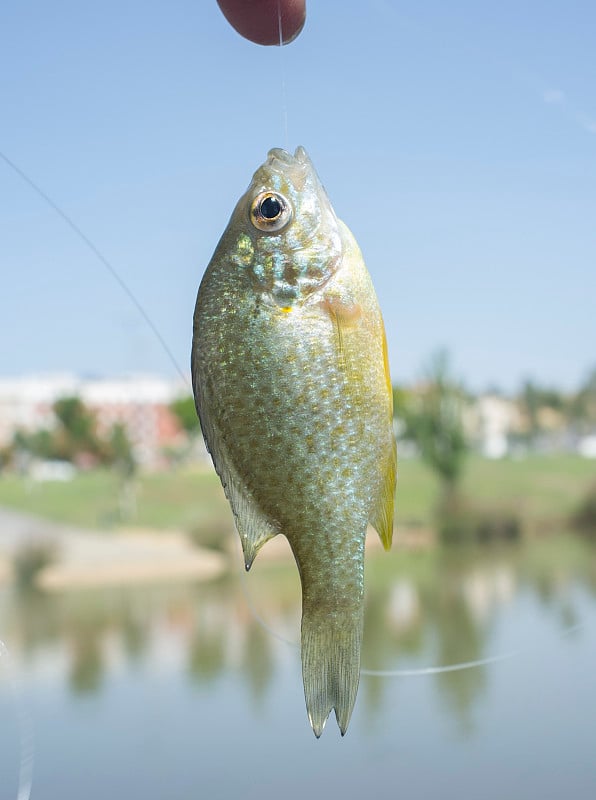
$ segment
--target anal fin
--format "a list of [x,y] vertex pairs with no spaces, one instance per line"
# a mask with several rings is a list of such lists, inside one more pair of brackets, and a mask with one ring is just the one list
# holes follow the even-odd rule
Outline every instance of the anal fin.
[[260,509],[245,483],[240,477],[229,454],[220,431],[209,415],[204,413],[204,409],[211,406],[209,393],[205,386],[198,381],[197,377],[193,372],[193,384],[197,409],[205,442],[214,464],[215,469],[220,478],[224,492],[230,504],[235,520],[236,527],[241,540],[246,571],[250,569],[259,550],[267,541],[277,535],[279,531]]
[[243,551],[245,567],[247,571],[251,568],[253,562],[258,552],[262,546],[279,532],[272,524],[268,522],[258,508],[254,500],[244,491],[238,489],[236,483],[232,480],[223,488],[232,508]]

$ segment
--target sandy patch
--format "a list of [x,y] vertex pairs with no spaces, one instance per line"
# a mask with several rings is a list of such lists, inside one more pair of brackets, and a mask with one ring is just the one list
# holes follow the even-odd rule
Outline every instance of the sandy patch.
[[0,557],[0,586],[5,584],[9,582],[12,578],[12,568],[10,562]]
[[221,575],[227,568],[227,561],[222,554],[193,546],[183,534],[173,533],[156,533],[141,531],[114,534],[104,533],[65,538],[60,549],[58,560],[40,571],[36,579],[37,586],[47,591],[61,591],[66,589],[183,580],[209,580]]

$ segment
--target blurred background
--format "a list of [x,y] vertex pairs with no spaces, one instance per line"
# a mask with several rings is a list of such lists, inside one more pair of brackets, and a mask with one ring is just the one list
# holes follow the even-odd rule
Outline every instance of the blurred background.
[[[287,48],[261,48],[238,37],[213,3],[32,3],[0,9],[0,271],[0,627],[0,800],[17,798],[20,767],[26,784],[33,731],[35,798],[184,797],[298,798],[334,789],[350,799],[371,791],[380,797],[594,798],[596,539],[596,106],[593,39],[596,11],[590,4],[406,4],[386,0],[310,3],[305,30]],[[342,741],[333,725],[315,742],[304,713],[299,656],[300,591],[296,568],[282,536],[266,545],[245,577],[231,514],[202,443],[188,379],[192,315],[198,283],[236,202],[271,146],[307,147],[339,216],[353,229],[375,283],[387,327],[400,464],[394,548],[387,555],[369,534],[363,680],[349,732]],[[493,658],[488,664],[434,674],[426,669]],[[109,267],[94,254],[51,203],[89,238]]]

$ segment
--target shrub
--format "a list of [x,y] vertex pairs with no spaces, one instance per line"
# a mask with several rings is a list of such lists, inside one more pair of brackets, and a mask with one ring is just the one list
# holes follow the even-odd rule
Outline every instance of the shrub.
[[438,526],[440,537],[444,544],[492,543],[498,541],[511,541],[516,540],[522,535],[522,525],[518,514],[513,510],[505,508],[492,508],[478,507],[470,503],[460,493],[449,493],[444,496],[437,510]]
[[589,490],[586,496],[571,519],[571,526],[584,533],[592,536],[596,538],[596,483]]
[[16,551],[13,561],[14,572],[18,586],[22,588],[31,588],[34,584],[36,577],[40,571],[54,561],[56,557],[56,547],[55,543],[47,539],[36,538],[27,541]]

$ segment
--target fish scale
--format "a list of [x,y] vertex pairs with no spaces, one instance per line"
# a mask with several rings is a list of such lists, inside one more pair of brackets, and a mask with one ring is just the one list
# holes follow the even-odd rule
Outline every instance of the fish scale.
[[203,434],[235,517],[248,570],[262,544],[280,532],[287,537],[299,570],[302,587],[302,667],[307,710],[315,735],[320,736],[330,711],[334,709],[342,734],[347,728],[358,688],[363,617],[364,577],[364,542],[368,521],[376,527],[386,547],[391,543],[395,473],[395,446],[392,428],[392,401],[383,325],[372,283],[351,233],[336,217],[304,149],[298,147],[295,156],[273,149],[237,205],[202,280],[195,309],[192,360],[193,386]]

